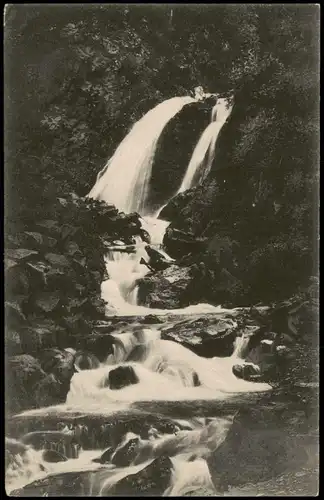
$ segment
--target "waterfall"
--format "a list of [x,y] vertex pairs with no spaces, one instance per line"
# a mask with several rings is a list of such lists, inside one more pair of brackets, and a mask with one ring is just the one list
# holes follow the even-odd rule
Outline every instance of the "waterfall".
[[211,122],[203,132],[195,148],[186,172],[181,185],[177,194],[181,193],[202,182],[208,174],[211,168],[214,157],[216,143],[219,133],[232,109],[228,107],[226,99],[218,99],[218,100],[212,111],[211,118]]
[[[105,166],[98,174],[96,183],[88,195],[90,197],[112,203],[120,210],[127,212],[138,211],[142,216],[142,227],[150,234],[151,244],[160,250],[165,231],[169,223],[158,219],[158,214],[162,207],[152,215],[147,202],[153,161],[159,139],[166,125],[185,105],[196,101],[196,99],[186,96],[171,98],[159,104],[145,115],[134,125]],[[134,254],[129,254],[116,251],[108,252],[106,259],[106,266],[109,278],[102,285],[102,297],[107,303],[107,314],[130,315],[156,313],[164,314],[165,311],[148,309],[137,305],[138,288],[136,284],[137,280],[145,276],[149,270],[142,262],[149,260],[144,244],[139,237],[136,242],[136,250]],[[183,183],[182,190],[191,187],[191,183],[196,171],[204,162],[204,156],[208,152],[208,160],[205,174],[209,169],[213,159],[214,148],[218,133],[229,112],[226,108],[224,99],[220,99],[212,111],[212,116],[217,119],[207,127],[195,150]],[[216,309],[206,303],[198,306],[191,306],[182,311],[177,310],[171,311],[176,314],[180,312],[211,312]],[[187,178],[192,179],[187,187]],[[203,149],[204,154],[200,156]]]
[[150,210],[146,203],[153,161],[158,141],[167,123],[187,104],[195,102],[195,99],[188,96],[171,98],[159,104],[147,113],[135,124],[119,146],[104,168],[98,175],[96,184],[87,196],[114,204],[120,210],[127,212],[136,211],[144,215]]
[[[184,105],[197,101],[204,95],[200,90],[195,99],[190,97],[174,97],[159,104],[145,115],[134,125],[105,166],[99,173],[95,184],[88,196],[97,199],[112,203],[120,210],[127,212],[138,211],[142,216],[142,226],[150,235],[152,245],[161,250],[162,242],[165,231],[169,223],[158,219],[162,206],[152,214],[147,203],[153,161],[159,139],[167,123],[181,110]],[[150,271],[142,261],[149,261],[144,242],[137,237],[135,253],[128,254],[117,251],[109,252],[106,257],[106,266],[109,279],[102,283],[102,297],[107,303],[107,314],[132,315],[143,315],[151,313],[165,314],[166,311],[142,307],[137,305],[138,288],[136,284],[137,280],[143,277]],[[218,100],[212,111],[212,121],[202,134],[194,151],[179,191],[184,191],[202,181],[209,171],[213,161],[216,142],[218,134],[230,112],[225,99]],[[207,304],[203,304],[188,307],[182,310],[173,310],[172,314],[202,312],[214,312],[215,308]]]

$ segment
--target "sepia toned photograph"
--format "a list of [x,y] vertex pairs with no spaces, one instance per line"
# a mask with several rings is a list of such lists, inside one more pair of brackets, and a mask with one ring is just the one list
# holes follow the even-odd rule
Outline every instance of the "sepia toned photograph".
[[314,497],[319,495],[319,239],[320,119],[320,4],[215,4],[37,3],[4,5],[4,333],[5,493],[11,497],[191,496]]

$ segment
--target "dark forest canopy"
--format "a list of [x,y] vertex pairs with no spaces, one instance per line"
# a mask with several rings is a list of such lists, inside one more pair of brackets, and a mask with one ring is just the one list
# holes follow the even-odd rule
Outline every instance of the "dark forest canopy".
[[[234,95],[235,106],[228,126],[223,130],[219,139],[214,168],[207,182],[211,205],[205,204],[205,196],[195,195],[194,202],[185,206],[185,215],[179,215],[178,226],[188,227],[194,222],[202,233],[212,221],[227,220],[234,237],[248,240],[248,251],[262,252],[262,248],[285,247],[286,259],[294,252],[308,254],[307,270],[313,253],[317,222],[316,203],[318,192],[319,126],[319,8],[315,5],[268,4],[218,5],[116,5],[92,4],[24,5],[10,5],[6,10],[5,43],[5,158],[7,214],[18,220],[27,209],[34,209],[36,200],[46,205],[53,196],[74,192],[82,196],[88,193],[98,173],[133,124],[151,108],[169,97],[192,94],[195,87],[202,86],[205,91]],[[273,214],[273,205],[281,207],[280,216]],[[252,231],[261,226],[266,228],[261,235]],[[298,249],[286,248],[287,240]],[[250,210],[255,201],[259,210]]]
[[[205,91],[238,91],[245,87],[250,94],[273,101],[287,85],[298,95],[302,109],[312,113],[318,94],[318,64],[319,50],[318,35],[319,9],[311,5],[296,6],[284,5],[153,5],[22,5],[10,5],[6,14],[5,43],[5,71],[7,156],[29,163],[32,171],[36,169],[36,156],[45,176],[54,168],[58,175],[68,161],[69,167],[60,181],[63,191],[65,181],[81,191],[89,189],[94,180],[94,175],[112,152],[131,124],[155,104],[169,97],[188,94],[196,85],[202,85]],[[282,100],[279,107],[288,107],[290,103]],[[77,176],[75,169],[74,162],[78,163]],[[291,99],[291,106],[295,108],[296,103]]]

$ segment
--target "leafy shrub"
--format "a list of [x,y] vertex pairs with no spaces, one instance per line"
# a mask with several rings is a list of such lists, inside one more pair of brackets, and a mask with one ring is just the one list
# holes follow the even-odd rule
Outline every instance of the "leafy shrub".
[[39,207],[25,214],[24,229],[18,232],[13,220],[7,225],[6,236],[5,268],[7,288],[6,293],[6,311],[8,335],[12,340],[11,345],[18,346],[13,340],[19,337],[21,349],[25,352],[36,352],[42,348],[56,345],[67,346],[75,334],[86,334],[91,333],[94,323],[105,316],[105,303],[100,297],[100,287],[103,280],[108,279],[104,263],[107,242],[117,239],[129,241],[138,231],[140,225],[136,215],[126,216],[118,211],[114,206],[90,199],[83,199],[71,194],[71,197],[54,199],[49,212],[42,214],[51,218],[42,218],[37,214]]

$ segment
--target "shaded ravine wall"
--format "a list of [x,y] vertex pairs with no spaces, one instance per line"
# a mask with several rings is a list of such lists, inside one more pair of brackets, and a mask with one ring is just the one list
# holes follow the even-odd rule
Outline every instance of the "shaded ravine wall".
[[219,245],[216,240],[228,240],[225,244],[231,252],[231,259],[234,264],[234,277],[241,282],[245,304],[288,298],[301,286],[305,285],[312,274],[317,274],[316,257],[316,194],[318,186],[317,175],[317,157],[315,143],[316,112],[315,99],[296,109],[293,116],[274,99],[261,99],[246,91],[242,91],[236,95],[233,110],[218,137],[215,157],[210,174],[202,185],[175,197],[161,212],[161,218],[171,221],[165,240],[166,250],[171,252],[177,243],[174,230],[190,231],[196,237],[206,238],[205,251],[193,256],[193,260],[200,262],[207,259],[209,266],[214,264]]

